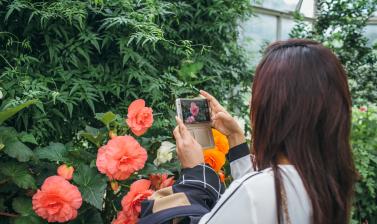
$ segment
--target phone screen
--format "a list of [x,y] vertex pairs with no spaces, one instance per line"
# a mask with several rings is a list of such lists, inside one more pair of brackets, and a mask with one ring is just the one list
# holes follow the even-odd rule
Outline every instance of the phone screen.
[[208,101],[205,99],[197,99],[183,100],[182,98],[181,102],[181,106],[182,116],[184,123],[189,124],[193,124],[206,122],[210,122],[210,109],[209,111]]

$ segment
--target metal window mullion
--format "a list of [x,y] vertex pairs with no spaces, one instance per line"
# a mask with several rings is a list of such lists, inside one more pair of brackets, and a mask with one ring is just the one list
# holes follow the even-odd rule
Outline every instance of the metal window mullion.
[[282,36],[282,18],[280,16],[276,16],[277,21],[275,22],[277,22],[276,31],[276,40],[281,40]]
[[300,12],[302,6],[303,0],[299,0],[299,1],[296,6],[296,11],[299,11]]

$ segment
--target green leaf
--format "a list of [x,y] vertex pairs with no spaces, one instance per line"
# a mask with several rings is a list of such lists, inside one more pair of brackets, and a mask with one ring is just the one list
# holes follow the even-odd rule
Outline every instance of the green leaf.
[[34,212],[32,208],[32,201],[30,198],[18,197],[13,199],[12,206],[15,211],[20,214],[20,216],[13,219],[13,223],[16,224],[38,224],[43,223],[42,219],[37,216]]
[[100,210],[102,210],[105,192],[107,184],[107,178],[103,175],[98,174],[98,172],[95,168],[91,168],[86,165],[80,165],[74,175],[73,180],[78,186],[83,198],[83,200],[87,202],[95,207]]
[[16,159],[21,162],[25,162],[30,160],[30,158],[34,156],[33,151],[27,146],[17,139],[19,138],[15,137],[18,135],[14,128],[6,127],[0,127],[0,144],[4,145],[3,148],[4,152],[9,156]]
[[24,144],[21,142],[17,140],[13,140],[15,141],[10,141],[5,143],[5,147],[4,152],[9,156],[13,158],[16,158],[18,161],[23,162],[29,161],[32,156],[34,155],[32,150]]
[[114,112],[108,111],[110,112],[102,113],[96,113],[96,116],[95,117],[108,127],[110,123],[116,120],[116,114],[112,113]]
[[166,173],[170,175],[173,175],[173,173],[169,170],[159,167],[157,167],[153,164],[149,163],[146,163],[145,167],[140,171],[139,170],[138,175],[141,175],[147,177],[151,174]]
[[0,111],[0,124],[1,124],[8,119],[21,110],[29,106],[38,102],[37,100],[30,100],[13,108],[9,108],[2,111]]
[[18,198],[14,198],[13,203],[12,201],[12,206],[15,211],[20,214],[24,216],[26,216],[34,213],[32,207],[32,203],[31,199],[27,198],[19,197]]
[[67,150],[66,146],[61,143],[50,143],[49,146],[47,146],[43,148],[39,148],[35,150],[35,155],[40,159],[46,159],[55,162],[63,162],[67,161],[66,157],[65,157],[67,154]]
[[88,126],[86,126],[85,131],[80,131],[79,134],[81,136],[94,144],[98,147],[101,145],[104,139],[104,134],[98,129]]
[[202,62],[184,61],[182,65],[181,66],[180,70],[178,70],[178,73],[180,77],[184,80],[186,80],[189,78],[197,78],[197,74],[204,66],[203,62]]
[[[102,219],[101,215],[98,210],[92,207],[88,209],[84,207],[82,207],[81,209],[80,207],[79,213],[80,215],[74,220],[73,220],[67,224],[102,224],[104,223]],[[85,210],[82,214],[80,210]]]
[[40,224],[45,223],[42,219],[36,216],[28,216],[24,217],[23,216],[19,217],[13,219],[13,224]]
[[4,163],[0,164],[0,173],[7,177],[8,178],[18,186],[21,188],[28,189],[30,188],[35,189],[36,187],[35,179],[29,173],[28,169],[26,165],[21,163],[14,163],[8,162],[10,163]]
[[35,138],[32,134],[24,132],[23,132],[19,134],[19,139],[21,142],[30,143],[37,145],[38,144]]

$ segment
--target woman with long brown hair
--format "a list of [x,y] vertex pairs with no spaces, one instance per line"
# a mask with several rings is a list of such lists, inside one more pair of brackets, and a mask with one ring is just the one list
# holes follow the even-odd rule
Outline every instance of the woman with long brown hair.
[[[201,95],[209,100],[212,112],[213,127],[227,136],[231,147],[228,157],[234,181],[222,195],[223,190],[216,173],[204,164],[201,146],[192,138],[182,121],[177,118],[178,127],[173,131],[177,142],[177,152],[183,168],[181,177],[173,187],[170,196],[179,195],[173,201],[183,202],[176,205],[168,205],[160,206],[167,197],[152,197],[148,202],[144,202],[141,223],[165,223],[169,221],[192,223],[260,223],[264,224],[275,223],[311,223],[332,224],[349,222],[354,183],[356,176],[350,145],[351,101],[346,74],[338,59],[331,51],[316,41],[293,39],[273,43],[267,49],[263,58],[257,68],[253,82],[250,114],[252,130],[252,149],[250,153],[242,131],[230,114],[208,93],[201,91]],[[173,218],[158,219],[153,214]],[[148,206],[154,211],[148,213]],[[185,208],[184,212],[178,208]]]

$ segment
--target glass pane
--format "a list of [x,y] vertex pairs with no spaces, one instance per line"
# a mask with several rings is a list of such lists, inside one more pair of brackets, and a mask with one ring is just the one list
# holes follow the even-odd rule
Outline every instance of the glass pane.
[[275,16],[271,16],[262,14],[258,14],[257,17],[254,17],[247,21],[246,21],[240,25],[240,42],[242,46],[246,49],[250,63],[250,65],[256,65],[261,57],[260,51],[262,46],[265,46],[266,44],[276,40],[277,36],[277,19]]
[[294,11],[296,8],[296,6],[299,1],[299,0],[259,0],[254,0],[254,4],[267,8],[282,11]]
[[301,6],[300,12],[304,14],[307,17],[312,17],[310,18],[314,17],[314,0],[303,0],[303,2]]
[[289,34],[294,26],[295,24],[295,22],[294,21],[290,19],[282,18],[281,31],[281,39],[284,40],[289,39]]
[[370,46],[376,44],[377,44],[377,25],[368,25],[365,29],[365,35],[368,39],[369,40],[368,43]]

